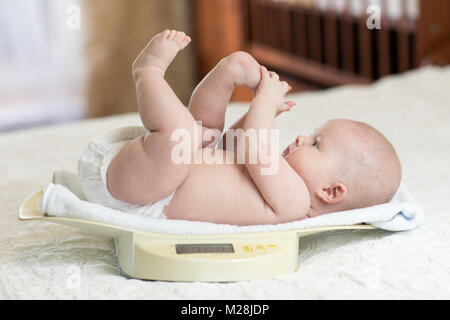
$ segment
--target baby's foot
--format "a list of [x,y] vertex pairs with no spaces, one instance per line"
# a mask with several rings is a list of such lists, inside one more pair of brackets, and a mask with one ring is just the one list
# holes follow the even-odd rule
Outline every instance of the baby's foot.
[[167,68],[178,52],[186,47],[190,43],[191,39],[190,37],[186,36],[184,32],[173,30],[166,30],[153,37],[143,51],[139,55],[136,59],[133,65],[133,75],[139,72],[150,68],[158,70],[164,75]]
[[260,64],[249,54],[245,52],[241,51],[237,51],[228,57],[229,66],[228,67],[234,74],[233,80],[235,81],[234,86],[244,86],[254,91],[256,90],[260,82],[261,78]]

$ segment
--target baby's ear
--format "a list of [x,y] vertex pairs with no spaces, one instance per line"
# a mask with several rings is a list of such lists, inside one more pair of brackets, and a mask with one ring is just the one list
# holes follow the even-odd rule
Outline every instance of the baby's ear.
[[331,186],[324,187],[319,191],[316,192],[316,196],[317,196],[323,201],[326,203],[331,204],[335,204],[340,202],[346,198],[348,192],[347,188],[343,183],[339,182],[335,183]]

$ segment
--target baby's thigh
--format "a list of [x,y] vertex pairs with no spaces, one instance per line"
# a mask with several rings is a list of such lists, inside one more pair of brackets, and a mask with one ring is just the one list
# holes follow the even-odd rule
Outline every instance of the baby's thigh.
[[136,138],[124,146],[111,162],[107,172],[107,187],[112,196],[118,199],[132,204],[145,205],[159,200],[171,194],[182,182],[189,171],[190,163],[177,163],[173,161],[171,156],[173,145],[166,133],[160,132],[153,132],[151,135],[143,136]]

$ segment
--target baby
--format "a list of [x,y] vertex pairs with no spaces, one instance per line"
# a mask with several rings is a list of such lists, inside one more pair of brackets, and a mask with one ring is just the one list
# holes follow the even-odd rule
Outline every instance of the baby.
[[[235,225],[278,224],[318,216],[327,213],[371,206],[388,202],[399,186],[401,178],[401,166],[395,151],[385,137],[369,125],[354,121],[338,119],[329,121],[317,128],[311,136],[299,136],[279,155],[277,151],[278,168],[273,174],[262,174],[260,170],[268,167],[260,160],[248,161],[252,150],[262,148],[272,151],[271,138],[258,136],[256,144],[244,143],[244,149],[227,149],[226,134],[216,148],[210,149],[215,137],[205,141],[190,140],[189,160],[181,163],[173,161],[173,151],[179,143],[173,139],[173,132],[181,129],[193,136],[201,129],[200,136],[209,130],[223,131],[226,108],[235,86],[245,86],[254,91],[254,98],[247,113],[229,129],[256,130],[274,130],[274,118],[281,113],[290,110],[296,103],[284,99],[291,87],[274,73],[259,65],[252,56],[244,52],[236,52],[225,58],[201,81],[192,94],[188,109],[182,104],[164,79],[165,71],[178,52],[189,44],[190,38],[182,32],[165,30],[152,39],[133,64],[132,72],[136,87],[139,112],[143,124],[147,131],[126,143],[114,154],[105,154],[106,168],[98,170],[103,172],[103,184],[94,191],[118,204],[127,204],[131,208],[143,209],[149,215],[160,218],[191,220]],[[222,160],[228,157],[235,159],[242,152],[246,163],[229,163]],[[102,202],[89,195],[89,190],[85,190],[87,199]],[[81,174],[82,185],[91,178]],[[83,167],[83,155],[79,166]],[[203,161],[194,161],[195,156]]]

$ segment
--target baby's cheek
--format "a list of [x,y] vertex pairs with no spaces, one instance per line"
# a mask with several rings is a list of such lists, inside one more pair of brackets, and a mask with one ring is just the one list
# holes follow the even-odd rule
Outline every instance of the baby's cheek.
[[294,170],[303,177],[303,174],[307,172],[308,171],[308,167],[310,162],[304,152],[298,151],[297,151],[288,156],[288,161],[289,163]]
[[305,152],[297,151],[288,158],[289,162],[291,166],[302,178],[307,185],[309,185],[320,179],[321,170],[320,165],[320,160],[316,155]]

